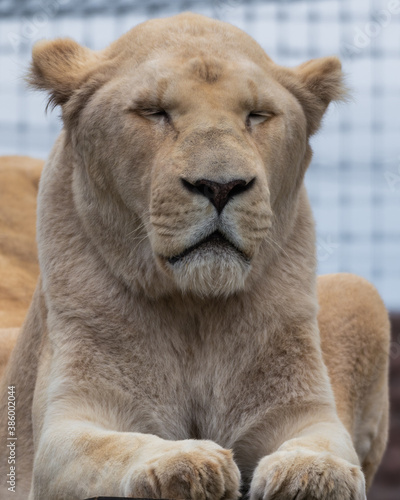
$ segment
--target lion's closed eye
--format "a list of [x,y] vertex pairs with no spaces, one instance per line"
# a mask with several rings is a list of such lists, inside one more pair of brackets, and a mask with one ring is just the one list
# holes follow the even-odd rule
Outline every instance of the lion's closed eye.
[[160,122],[169,123],[171,120],[170,114],[167,111],[160,107],[136,107],[129,110],[135,113],[142,117],[147,119],[158,123]]
[[253,111],[247,115],[246,122],[246,127],[251,128],[265,122],[266,121],[270,119],[274,116],[274,113],[270,112],[260,111],[261,112]]

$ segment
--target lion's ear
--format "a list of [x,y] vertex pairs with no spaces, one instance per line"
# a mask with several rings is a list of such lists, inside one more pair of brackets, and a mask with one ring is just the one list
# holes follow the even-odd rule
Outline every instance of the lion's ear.
[[301,94],[297,96],[301,102],[307,116],[309,132],[310,135],[316,132],[320,124],[322,117],[331,101],[336,101],[345,100],[348,94],[347,88],[344,83],[344,77],[341,66],[340,60],[336,57],[323,57],[325,58],[314,59],[300,65],[294,71],[301,84]]
[[36,43],[33,48],[32,55],[32,63],[27,77],[27,81],[32,87],[42,90],[47,90],[49,94],[49,105],[62,105],[66,103],[72,95],[75,90],[78,89],[88,74],[95,65],[97,60],[96,53],[88,48],[83,47],[73,40],[65,38],[52,41],[43,40]]

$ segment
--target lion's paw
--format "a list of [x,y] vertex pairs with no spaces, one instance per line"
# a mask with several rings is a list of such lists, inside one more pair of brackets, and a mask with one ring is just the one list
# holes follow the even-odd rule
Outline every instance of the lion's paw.
[[255,471],[250,491],[250,500],[366,500],[364,475],[359,467],[329,453],[317,453],[306,450],[298,450],[294,451],[278,451],[262,459]]
[[203,500],[208,499],[216,500],[220,499],[233,500],[239,498],[240,475],[239,470],[234,461],[232,452],[223,448],[211,441],[204,441],[189,440],[185,441],[179,441],[170,449],[155,456],[146,461],[139,475],[133,474],[130,482],[125,491],[126,496],[137,496],[151,498],[161,498],[179,500]]

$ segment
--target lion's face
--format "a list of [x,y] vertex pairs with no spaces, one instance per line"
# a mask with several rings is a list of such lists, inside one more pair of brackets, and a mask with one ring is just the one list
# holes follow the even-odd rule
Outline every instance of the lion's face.
[[[63,104],[66,121],[84,175],[78,178],[87,185],[81,199],[93,204],[93,191],[97,192],[97,205],[101,211],[101,199],[112,196],[117,214],[117,206],[124,212],[124,222],[117,220],[126,245],[141,249],[163,275],[181,290],[207,296],[233,293],[243,288],[255,262],[266,257],[271,241],[277,244],[288,210],[292,209],[301,180],[310,158],[308,138],[318,124],[310,122],[310,113],[326,108],[326,102],[306,103],[301,103],[301,97],[311,98],[299,76],[272,63],[253,40],[243,34],[212,51],[206,47],[221,44],[224,32],[238,34],[235,28],[197,16],[192,17],[208,33],[211,25],[215,40],[205,36],[202,44],[188,28],[182,37],[189,43],[168,43],[137,56],[128,42],[134,46],[134,30],[112,46],[102,57],[90,55],[90,66],[103,68],[96,81],[96,69]],[[184,16],[178,16],[175,22],[179,32]],[[87,89],[95,86],[92,82],[101,81],[89,95]],[[78,59],[89,56],[83,51]]]
[[[298,166],[290,164],[288,152],[295,147],[304,156],[306,141],[304,113],[294,97],[258,67],[245,61],[226,61],[204,57],[181,60],[177,58],[152,60],[144,64],[138,77],[133,74],[124,75],[116,84],[112,82],[93,97],[92,105],[83,111],[80,124],[83,129],[96,125],[98,135],[96,156],[103,158],[112,155],[115,161],[98,161],[101,170],[107,169],[115,188],[126,206],[139,215],[153,255],[159,267],[184,290],[191,289],[203,294],[223,293],[241,288],[272,223],[271,186],[283,181]],[[109,133],[109,122],[113,123],[114,134]],[[102,120],[102,114],[107,114],[107,120]],[[134,235],[143,238],[143,232]]]

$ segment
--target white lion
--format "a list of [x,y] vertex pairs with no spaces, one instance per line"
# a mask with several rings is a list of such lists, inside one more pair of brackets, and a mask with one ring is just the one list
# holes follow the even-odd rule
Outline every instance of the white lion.
[[[319,281],[320,312],[318,317],[314,224],[302,179],[312,156],[308,138],[316,132],[328,104],[344,95],[340,62],[334,57],[313,60],[291,70],[274,64],[255,41],[235,27],[197,15],[187,14],[140,24],[103,51],[93,52],[68,39],[40,42],[34,47],[30,81],[36,88],[48,90],[52,104],[61,106],[64,128],[43,171],[38,200],[38,245],[41,276],[27,317],[4,376],[1,402],[7,401],[7,386],[16,386],[17,440],[16,494],[10,492],[3,478],[1,499],[76,500],[98,495],[182,499],[237,499],[241,488],[253,500],[363,500],[381,458],[387,437],[387,356],[389,333],[387,313],[373,286],[352,275],[327,276]],[[10,467],[4,452],[7,428],[6,406],[2,403],[0,431],[3,447],[1,474],[4,479]]]

